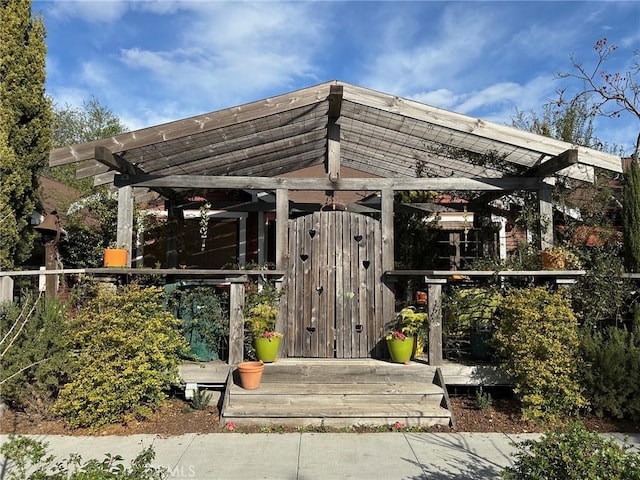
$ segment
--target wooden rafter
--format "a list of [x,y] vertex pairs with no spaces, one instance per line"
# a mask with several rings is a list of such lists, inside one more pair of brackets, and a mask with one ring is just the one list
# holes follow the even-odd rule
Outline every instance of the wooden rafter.
[[[142,170],[123,159],[119,156],[113,154],[108,148],[101,146],[96,146],[94,150],[94,158],[99,162],[113,170],[115,170],[130,175],[137,175],[142,173]],[[157,188],[149,187],[163,196],[168,199],[177,197],[176,192],[166,187],[159,187]]]
[[[540,164],[528,169],[523,175],[529,177],[536,177],[540,179],[550,176],[564,169],[578,164],[578,150],[574,149],[569,149],[554,157]],[[487,204],[501,197],[505,193],[493,192],[488,192],[472,200],[469,205],[472,209]]]

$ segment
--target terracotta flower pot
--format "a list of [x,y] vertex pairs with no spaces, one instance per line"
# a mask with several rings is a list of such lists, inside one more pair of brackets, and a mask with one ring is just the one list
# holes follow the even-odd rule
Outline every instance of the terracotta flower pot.
[[270,363],[275,361],[278,353],[281,339],[281,337],[266,338],[260,337],[254,339],[254,346],[256,351],[256,355],[259,360],[266,363]]
[[238,369],[242,388],[249,390],[257,389],[260,384],[261,378],[264,368],[263,362],[257,361],[251,361],[247,362],[240,362],[238,365]]
[[413,337],[407,337],[403,340],[399,339],[393,339],[387,340],[387,344],[392,361],[396,363],[401,363],[408,364],[410,360],[413,350],[414,341]]
[[104,267],[125,267],[127,263],[128,250],[124,249],[104,249]]

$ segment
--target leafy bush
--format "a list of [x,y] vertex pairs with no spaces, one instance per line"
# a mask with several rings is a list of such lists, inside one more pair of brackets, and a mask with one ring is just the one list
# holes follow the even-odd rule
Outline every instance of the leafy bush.
[[560,415],[575,414],[588,404],[582,394],[578,376],[579,352],[578,322],[567,298],[562,292],[553,293],[541,287],[512,290],[502,301],[499,326],[495,336],[498,351],[504,359],[503,366],[508,373],[514,377],[515,389],[523,402],[523,417],[528,420],[541,421],[553,421]]
[[621,328],[610,327],[604,332],[594,332],[585,328],[581,336],[581,352],[585,362],[582,366],[581,376],[585,390],[588,394],[593,410],[598,416],[609,415],[619,418],[628,418],[636,421],[640,419],[640,326],[631,331]]
[[587,267],[586,275],[578,278],[570,290],[574,311],[581,312],[582,323],[586,328],[595,329],[601,329],[611,326],[629,325],[633,314],[633,305],[636,287],[630,280],[619,277],[622,270],[622,264],[615,251],[604,248],[594,248],[585,255],[583,260]]
[[0,453],[12,464],[6,472],[8,480],[87,480],[105,480],[109,479],[132,480],[159,480],[165,478],[167,472],[164,467],[153,467],[149,464],[155,457],[155,453],[152,447],[147,447],[131,461],[131,468],[126,468],[122,463],[123,458],[119,455],[106,454],[104,460],[100,461],[92,459],[83,463],[80,455],[72,454],[65,461],[59,461],[52,455],[47,454],[48,443],[21,436],[15,436],[11,435],[8,442],[4,443],[0,448]]
[[550,431],[544,434],[540,440],[526,440],[517,444],[521,448],[513,455],[515,459],[514,466],[505,468],[500,475],[505,480],[528,480],[532,479],[563,480],[605,479],[610,480],[640,480],[640,456],[628,451],[628,447],[619,445],[594,433],[588,432],[581,424],[571,424],[564,430]]
[[450,327],[455,333],[468,335],[473,331],[492,331],[497,309],[499,308],[502,298],[501,294],[497,289],[476,287],[478,288],[460,288],[455,290],[447,301],[446,305],[450,318]]
[[69,425],[75,427],[95,427],[149,416],[165,397],[164,392],[177,380],[180,355],[185,353],[187,347],[178,330],[179,322],[174,316],[163,310],[163,291],[157,287],[141,288],[135,284],[123,288],[118,292],[100,291],[95,299],[88,301],[78,313],[73,322],[74,332],[73,342],[77,352],[79,368],[72,381],[63,388],[55,405],[55,411],[66,418]]
[[47,417],[51,415],[51,409],[63,385],[69,380],[74,368],[69,337],[68,313],[64,305],[56,298],[46,299],[42,297],[34,298],[28,297],[22,300],[22,305],[7,303],[0,305],[0,391],[3,401],[13,409]]

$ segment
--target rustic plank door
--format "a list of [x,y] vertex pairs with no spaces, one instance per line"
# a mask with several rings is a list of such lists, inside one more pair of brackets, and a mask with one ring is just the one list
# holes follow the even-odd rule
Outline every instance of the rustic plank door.
[[346,211],[322,211],[289,221],[289,269],[287,274],[285,328],[286,356],[293,357],[333,358],[355,358],[380,357],[382,349],[381,339],[383,331],[381,233],[380,223],[373,218]]

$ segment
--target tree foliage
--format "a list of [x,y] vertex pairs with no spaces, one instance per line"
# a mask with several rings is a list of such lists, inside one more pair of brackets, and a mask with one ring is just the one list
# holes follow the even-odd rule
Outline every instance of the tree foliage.
[[[128,129],[115,114],[107,107],[101,104],[97,98],[93,97],[83,102],[82,109],[67,105],[60,108],[54,106],[53,117],[53,147],[55,148],[107,138],[124,132]],[[93,183],[91,178],[77,179],[75,164],[51,167],[45,174],[51,178],[78,189],[88,195],[94,191]]]
[[517,110],[515,115],[512,119],[512,126],[540,135],[582,145],[591,148],[601,149],[602,142],[595,136],[593,122],[586,99],[582,99],[573,104],[560,106],[547,104],[543,106],[541,115],[534,111],[526,112]]
[[29,219],[38,202],[38,175],[46,165],[51,145],[52,114],[50,101],[45,95],[45,57],[46,53],[44,24],[41,18],[31,17],[31,0],[0,0],[0,104],[0,225],[2,230],[0,249],[0,268],[9,268],[22,261],[28,256],[35,233],[30,230]]
[[103,250],[116,241],[117,225],[117,198],[105,189],[99,189],[93,194],[88,196],[77,202],[68,212],[67,224],[65,226],[68,235],[59,246],[59,250],[63,259],[65,266],[71,268],[96,268],[102,266]]
[[640,272],[640,163],[636,154],[631,160],[630,168],[626,173],[623,194],[623,237],[625,260],[625,266],[628,271],[635,272]]

